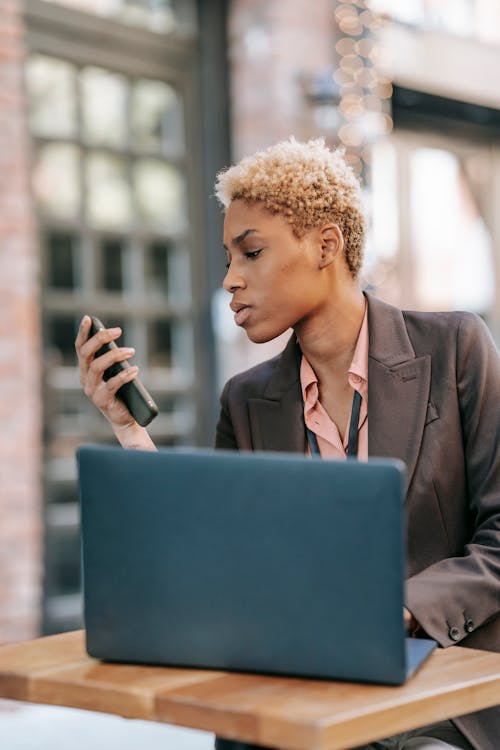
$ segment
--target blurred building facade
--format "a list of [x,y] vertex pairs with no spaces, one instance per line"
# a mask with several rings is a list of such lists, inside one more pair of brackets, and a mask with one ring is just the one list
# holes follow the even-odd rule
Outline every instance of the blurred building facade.
[[0,441],[0,642],[81,625],[75,447],[86,441],[112,442],[109,428],[82,395],[73,350],[74,331],[84,311],[123,326],[125,343],[135,347],[143,379],[159,403],[161,414],[151,426],[157,444],[211,444],[218,387],[229,374],[275,352],[283,340],[256,348],[233,326],[225,296],[216,292],[223,274],[220,212],[212,195],[215,172],[233,160],[282,138],[323,136],[332,145],[340,144],[362,180],[370,225],[363,281],[385,298],[407,308],[470,308],[483,316],[498,339],[500,335],[500,219],[494,207],[500,202],[500,94],[495,75],[500,63],[500,24],[495,0],[414,0],[404,4],[387,0],[333,3],[329,0],[160,0],[0,0],[0,181],[0,277],[4,314],[0,323],[0,367],[2,430]]

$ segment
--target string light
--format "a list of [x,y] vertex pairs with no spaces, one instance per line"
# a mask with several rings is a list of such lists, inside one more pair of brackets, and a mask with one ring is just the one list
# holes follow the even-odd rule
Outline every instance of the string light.
[[346,0],[336,5],[334,15],[339,29],[343,35],[334,45],[339,58],[338,68],[334,72],[333,77],[339,87],[340,100],[338,108],[343,120],[337,134],[339,139],[345,150],[346,160],[358,175],[366,175],[371,159],[371,146],[375,140],[390,132],[393,126],[388,107],[388,102],[392,95],[392,85],[389,74],[389,62],[386,52],[375,39],[374,32],[381,27],[381,19],[368,6],[367,0]]

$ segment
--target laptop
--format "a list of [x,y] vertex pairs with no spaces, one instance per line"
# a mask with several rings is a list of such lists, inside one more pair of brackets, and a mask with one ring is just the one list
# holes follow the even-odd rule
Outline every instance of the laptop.
[[404,465],[396,460],[329,461],[282,453],[245,453],[187,449],[150,452],[100,446],[83,446],[78,451],[82,544],[84,609],[87,649],[91,656],[108,661],[240,671],[401,685],[436,647],[435,641],[405,638],[403,618],[404,586],[403,512]]

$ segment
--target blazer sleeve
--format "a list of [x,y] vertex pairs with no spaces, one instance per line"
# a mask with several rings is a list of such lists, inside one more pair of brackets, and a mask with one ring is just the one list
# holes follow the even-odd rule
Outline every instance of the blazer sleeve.
[[481,319],[471,314],[464,314],[458,329],[456,364],[457,389],[466,465],[469,507],[475,520],[473,536],[465,547],[463,556],[443,559],[408,579],[406,583],[406,605],[423,629],[443,646],[453,645],[484,624],[500,615],[500,365],[497,351],[489,333]]

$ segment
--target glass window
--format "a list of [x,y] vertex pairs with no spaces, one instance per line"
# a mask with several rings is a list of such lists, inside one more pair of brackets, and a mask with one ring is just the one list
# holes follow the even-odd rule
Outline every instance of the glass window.
[[169,257],[171,249],[168,242],[157,241],[150,245],[146,250],[145,275],[145,285],[146,293],[150,294],[167,296],[169,285]]
[[89,143],[101,146],[109,146],[118,148],[126,146],[127,136],[127,84],[124,76],[97,67],[89,66],[82,70],[80,75],[82,118],[82,137]]
[[133,182],[137,212],[140,218],[147,225],[162,229],[170,234],[174,234],[183,230],[186,224],[186,218],[185,214],[186,200],[184,181],[179,171],[174,167],[159,160],[151,159],[140,159],[135,162],[133,173]]
[[370,7],[374,12],[384,14],[397,21],[423,28],[431,29],[457,35],[477,38],[485,42],[496,43],[500,42],[500,5],[497,0],[404,0],[369,0]]
[[75,288],[77,284],[75,264],[79,254],[75,251],[77,242],[77,238],[73,233],[59,232],[50,232],[46,238],[47,268],[47,282],[50,287],[56,289],[65,289],[69,290]]
[[52,495],[52,504],[56,506],[60,504],[78,504],[78,489],[74,482],[58,482],[54,484]]
[[76,75],[74,66],[67,62],[44,55],[33,55],[28,60],[26,66],[26,81],[29,105],[29,119],[31,131],[40,136],[59,138],[72,138],[77,136]]
[[71,529],[64,529],[56,530],[51,536],[50,546],[47,550],[48,555],[55,561],[57,559],[57,565],[52,565],[52,575],[54,576],[53,585],[60,595],[76,593],[80,590],[80,556],[75,554],[75,549],[79,551],[79,532],[78,527]]
[[33,171],[33,186],[36,199],[41,210],[46,213],[58,218],[75,219],[79,215],[81,202],[79,173],[80,163],[80,153],[78,147],[73,145],[55,142],[38,146]]
[[124,267],[123,259],[124,255],[124,245],[122,240],[118,239],[109,238],[107,239],[102,239],[100,247],[100,288],[109,291],[122,291],[124,287],[123,277]]
[[70,425],[73,432],[79,432],[82,417],[89,412],[87,404],[88,402],[83,393],[77,390],[69,390],[57,388],[51,389],[51,400],[54,411],[60,418],[67,419],[66,424]]
[[457,156],[449,151],[432,148],[418,148],[411,155],[411,212],[414,242],[415,281],[420,305],[425,309],[465,309],[479,313],[486,313],[493,303],[495,294],[494,269],[491,237],[481,214],[469,181]]
[[47,322],[47,333],[46,340],[50,353],[53,364],[75,367],[76,363],[76,357],[74,343],[79,323],[72,315],[54,315],[50,316]]
[[155,320],[148,323],[148,335],[149,365],[152,367],[170,367],[172,364],[172,352],[171,329],[170,321],[166,320]]
[[137,149],[156,152],[166,156],[174,156],[183,150],[183,128],[181,100],[176,91],[166,83],[159,81],[141,79],[134,84],[131,100],[132,146]]
[[[35,46],[40,41],[52,54],[40,54],[34,46],[26,62],[26,86],[33,143],[33,194],[37,206],[43,255],[44,439],[44,485],[47,537],[43,628],[48,631],[81,626],[75,449],[87,440],[114,443],[109,427],[83,393],[79,381],[74,341],[82,313],[96,314],[107,327],[120,326],[123,332],[116,344],[135,347],[143,381],[165,408],[151,427],[158,444],[176,444],[197,441],[200,428],[198,394],[194,387],[194,314],[191,291],[191,257],[199,252],[191,243],[191,233],[187,234],[188,173],[196,189],[195,164],[186,158],[185,111],[186,94],[193,108],[197,107],[190,61],[200,56],[196,36],[196,0],[57,0],[50,9],[45,1],[43,35],[38,27],[28,41]],[[155,41],[144,29],[175,35],[175,44]],[[105,36],[113,34],[112,44],[102,50],[100,28]],[[101,17],[94,18],[58,8],[58,4]],[[130,24],[127,29],[106,19]],[[168,72],[168,80],[162,80],[161,71]],[[73,62],[55,57],[67,55]]]
[[193,32],[196,27],[196,13],[194,0],[45,0],[49,2],[66,6],[97,15],[118,20],[133,26],[143,27],[157,33],[169,33],[174,31],[187,32]]
[[95,152],[88,155],[85,166],[86,170],[86,196],[88,217],[91,223],[98,226],[116,226],[124,229],[131,224],[131,206],[129,182],[127,175],[127,166],[124,158],[103,152]]

